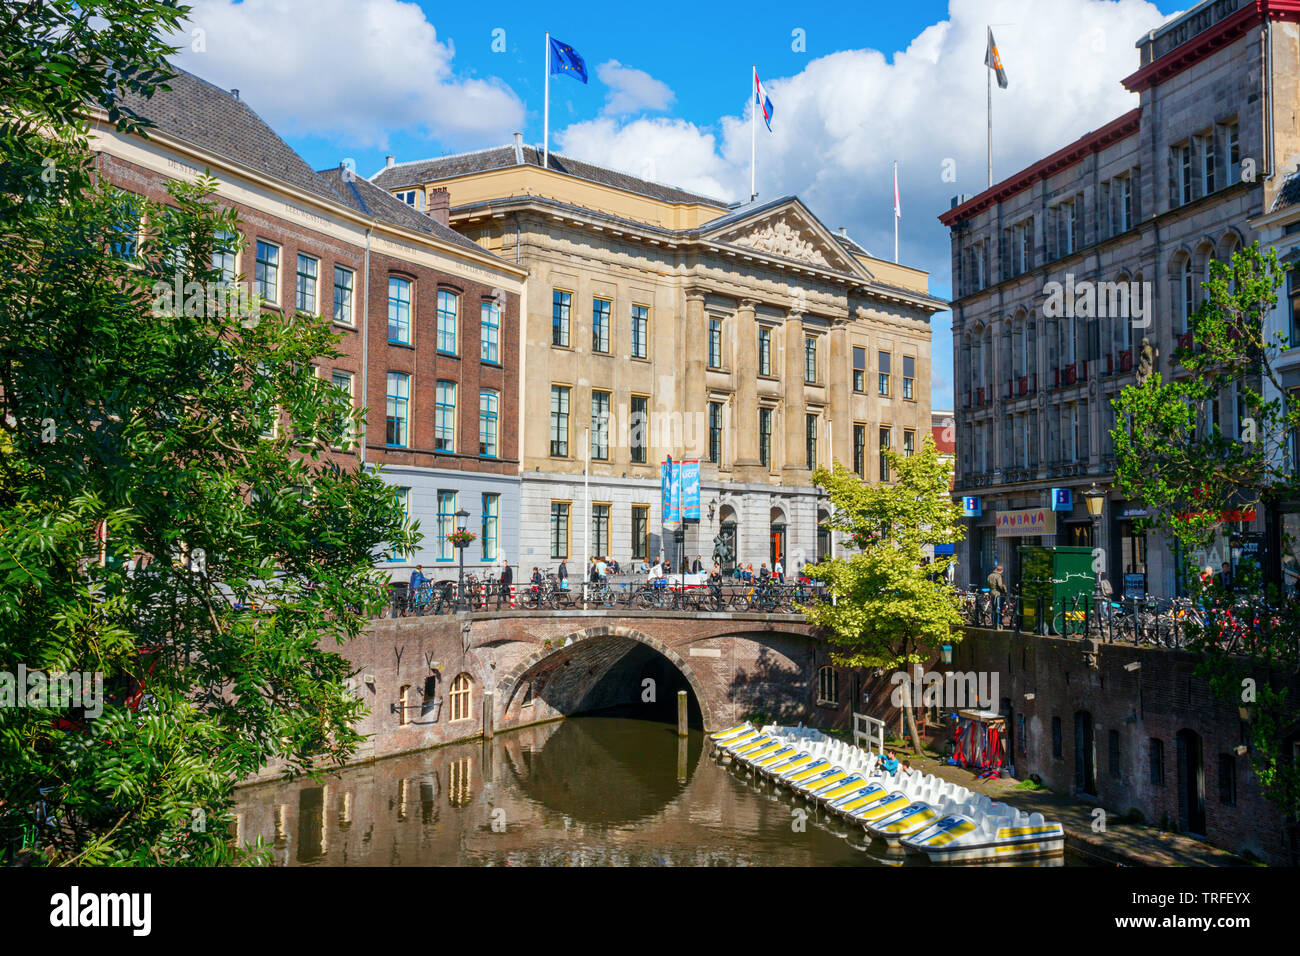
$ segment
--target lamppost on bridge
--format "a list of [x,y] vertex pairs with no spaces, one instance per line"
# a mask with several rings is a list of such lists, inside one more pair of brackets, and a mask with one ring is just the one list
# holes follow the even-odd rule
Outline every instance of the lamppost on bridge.
[[458,550],[459,562],[459,570],[457,594],[457,610],[468,608],[468,604],[465,600],[464,591],[464,550],[468,543],[467,528],[467,523],[470,513],[462,507],[455,513],[457,532],[454,542]]

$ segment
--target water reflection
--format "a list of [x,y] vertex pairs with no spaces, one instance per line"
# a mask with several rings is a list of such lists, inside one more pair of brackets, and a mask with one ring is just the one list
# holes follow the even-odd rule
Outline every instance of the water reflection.
[[276,865],[799,865],[900,865],[903,861],[870,847],[861,834],[790,798],[786,792],[723,768],[706,755],[702,733],[678,739],[670,725],[619,718],[589,716],[511,732],[489,741],[460,744],[349,769],[321,784],[267,784],[241,791],[237,803],[243,840],[264,836],[273,846]]

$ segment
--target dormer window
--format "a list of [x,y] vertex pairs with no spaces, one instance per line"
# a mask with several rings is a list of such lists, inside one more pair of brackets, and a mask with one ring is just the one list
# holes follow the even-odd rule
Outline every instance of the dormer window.
[[411,189],[395,192],[396,198],[418,210],[423,211],[425,207],[424,202],[424,194],[422,190],[416,189]]

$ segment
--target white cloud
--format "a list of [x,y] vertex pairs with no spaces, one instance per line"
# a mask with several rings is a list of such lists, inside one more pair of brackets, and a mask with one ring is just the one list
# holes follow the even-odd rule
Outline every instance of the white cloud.
[[[191,0],[192,12],[183,34],[175,42],[183,48],[174,62],[218,86],[241,88],[241,95],[280,135],[317,135],[359,146],[385,148],[390,134],[404,132],[427,136],[454,145],[498,138],[503,130],[522,128],[525,106],[504,82],[457,76],[453,69],[454,45],[438,39],[436,30],[416,3],[380,0]],[[194,29],[202,29],[202,51],[194,50]]]
[[[986,23],[1008,23],[994,30],[1009,82],[1008,90],[993,88],[994,180],[1002,179],[1135,107],[1139,100],[1118,82],[1139,67],[1135,40],[1167,19],[1147,0],[1054,0],[1047,16],[1041,0],[950,0],[948,19],[924,28],[903,51],[847,50],[812,60],[794,77],[763,79],[775,107],[773,130],[758,129],[758,188],[762,199],[797,193],[832,228],[843,226],[877,256],[893,255],[892,162],[898,160],[904,215],[900,225],[900,260],[932,272],[932,289],[940,294],[950,286],[949,232],[935,219],[958,193],[976,194],[986,188]],[[721,117],[713,128],[668,119],[619,121],[610,117],[579,123],[551,135],[573,156],[635,172],[647,164],[657,179],[739,200],[749,196],[750,121],[747,105],[742,115]],[[951,405],[950,367],[936,363],[935,402]],[[956,182],[942,180],[945,160],[956,170]],[[949,334],[941,317],[935,317],[935,339]]]
[[644,71],[624,66],[615,59],[598,66],[597,71],[598,78],[610,88],[603,111],[606,115],[619,115],[642,112],[647,110],[660,111],[668,109],[676,98],[668,84],[654,78]]

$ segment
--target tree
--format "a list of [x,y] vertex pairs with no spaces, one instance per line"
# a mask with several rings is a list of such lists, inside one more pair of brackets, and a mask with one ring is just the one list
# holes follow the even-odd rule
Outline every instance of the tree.
[[936,556],[932,565],[922,565],[925,546],[957,542],[964,536],[960,510],[950,497],[951,465],[939,457],[933,439],[927,434],[920,452],[907,458],[891,451],[885,453],[896,480],[893,484],[867,484],[836,461],[831,471],[821,467],[812,474],[813,484],[826,490],[832,506],[829,528],[848,537],[850,552],[846,557],[827,558],[805,569],[810,576],[825,583],[835,602],[819,602],[803,609],[808,620],[827,631],[835,664],[846,667],[903,668],[903,711],[916,753],[921,749],[912,708],[911,683],[906,666],[931,659],[941,644],[959,641],[961,622],[955,592],[942,575],[955,559],[951,556]]
[[82,116],[88,104],[102,106],[126,128],[148,129],[116,108],[124,89],[147,95],[167,77],[164,42],[186,10],[170,2],[28,3],[0,22],[0,50],[7,65],[0,84],[0,416],[0,702],[8,691],[13,705],[0,707],[0,855],[22,862],[53,864],[211,864],[247,858],[228,843],[232,786],[278,759],[290,775],[318,773],[345,760],[360,739],[353,726],[364,708],[347,684],[350,665],[330,647],[355,637],[384,600],[385,580],[375,558],[413,548],[416,538],[391,490],[378,476],[340,465],[333,449],[348,447],[358,417],[341,409],[342,394],[314,372],[313,363],[339,354],[328,321],[306,315],[230,308],[232,279],[213,267],[213,251],[237,244],[235,215],[212,201],[212,182],[173,185],[168,203],[150,201],[93,181]]
[[[1117,460],[1117,483],[1129,498],[1143,501],[1152,512],[1151,524],[1171,534],[1185,554],[1207,554],[1216,572],[1221,559],[1218,547],[1226,522],[1256,510],[1273,521],[1277,502],[1300,495],[1300,484],[1290,447],[1300,423],[1300,404],[1289,398],[1272,364],[1289,345],[1283,333],[1269,335],[1266,320],[1287,273],[1271,248],[1263,254],[1258,242],[1234,254],[1230,263],[1212,262],[1201,305],[1190,319],[1192,343],[1173,355],[1179,371],[1166,383],[1157,372],[1141,385],[1126,387],[1114,404],[1117,422],[1112,432]],[[1221,582],[1203,578],[1190,560],[1185,569],[1187,589],[1209,613],[1191,616],[1186,626],[1188,647],[1199,655],[1196,672],[1224,702],[1253,709],[1251,763],[1269,797],[1293,815],[1300,810],[1300,770],[1290,758],[1288,743],[1296,734],[1295,706],[1287,700],[1286,681],[1297,674],[1300,610],[1252,563],[1239,564],[1233,590],[1262,596],[1267,603],[1242,612]],[[1260,671],[1282,677],[1279,686],[1255,678]],[[1229,423],[1233,396],[1238,411],[1236,423]],[[1286,551],[1295,543],[1282,539]]]

